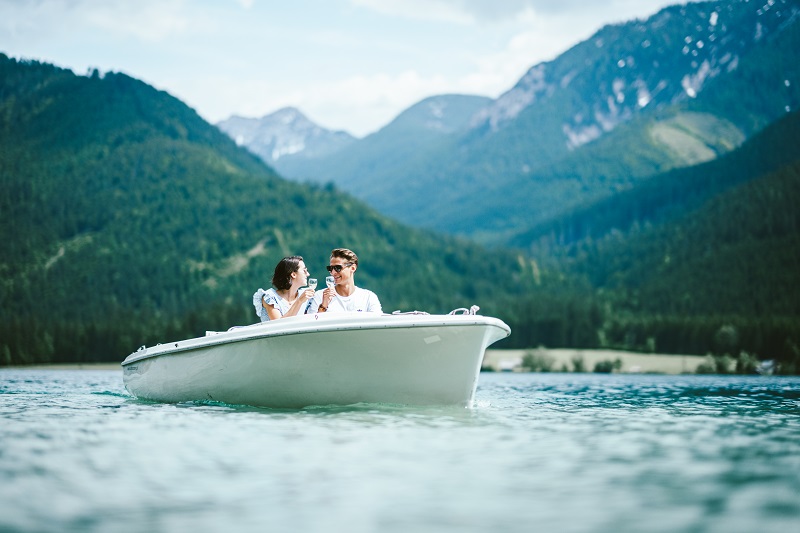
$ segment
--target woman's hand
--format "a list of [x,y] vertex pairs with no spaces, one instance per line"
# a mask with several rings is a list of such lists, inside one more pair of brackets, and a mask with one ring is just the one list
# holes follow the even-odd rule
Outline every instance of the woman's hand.
[[310,300],[315,295],[315,291],[311,289],[305,289],[301,295],[299,296],[301,297],[306,301]]

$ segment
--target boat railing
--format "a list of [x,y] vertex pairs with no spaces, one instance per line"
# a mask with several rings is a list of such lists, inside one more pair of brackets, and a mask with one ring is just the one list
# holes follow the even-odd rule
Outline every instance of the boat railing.
[[480,307],[476,305],[472,305],[469,309],[465,308],[459,308],[452,311],[447,314],[451,315],[455,315],[459,314],[466,315],[477,315]]

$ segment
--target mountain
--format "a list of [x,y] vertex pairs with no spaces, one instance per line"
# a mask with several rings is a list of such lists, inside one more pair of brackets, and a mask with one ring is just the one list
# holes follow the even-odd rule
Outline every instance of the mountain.
[[403,112],[382,129],[334,153],[319,157],[281,161],[276,167],[282,174],[290,178],[321,182],[347,183],[350,177],[400,166],[420,152],[426,151],[443,139],[464,128],[475,113],[493,101],[486,97],[466,95],[442,95],[424,99]]
[[246,147],[269,165],[278,168],[288,160],[299,159],[314,159],[334,153],[353,143],[356,139],[346,132],[328,130],[313,123],[297,109],[289,107],[264,116],[258,119],[233,116],[216,124],[220,129],[231,137],[238,145]]
[[288,182],[180,101],[133,78],[115,73],[80,76],[51,65],[0,57],[0,277],[0,365],[68,361],[118,361],[139,346],[183,338],[256,320],[249,299],[256,287],[265,287],[278,259],[299,252],[319,278],[331,248],[344,245],[360,254],[359,284],[377,291],[386,311],[419,309],[438,313],[473,304],[509,323],[513,332],[505,347],[616,348],[684,353],[736,354],[742,350],[779,361],[781,373],[800,372],[800,325],[796,204],[798,200],[796,148],[799,136],[796,112],[769,126],[727,156],[690,169],[674,170],[635,183],[607,199],[598,199],[593,214],[585,204],[552,229],[520,236],[520,250],[488,249],[458,238],[441,236],[393,222],[333,186]]
[[[424,147],[415,146],[404,160],[380,166],[359,150],[363,140],[309,166],[305,177],[333,182],[391,216],[408,223],[466,236],[495,245],[506,243],[536,224],[630,187],[634,183],[667,170],[710,160],[730,151],[766,125],[800,105],[799,0],[779,0],[765,4],[740,0],[727,0],[668,7],[648,19],[607,26],[552,61],[535,65],[512,89],[474,114],[464,127]],[[350,160],[346,171],[340,172],[334,161]],[[431,198],[435,201],[419,202],[419,198]]]
[[344,245],[360,255],[359,284],[376,291],[387,311],[417,309],[440,313],[477,303],[487,313],[503,317],[508,295],[548,284],[534,277],[530,263],[511,252],[491,253],[473,244],[412,229],[382,217],[362,203],[330,187],[308,186],[286,181],[179,100],[140,81],[118,73],[79,75],[51,65],[0,57],[0,244],[0,365],[66,361],[119,361],[139,346],[199,335],[208,329],[223,329],[257,320],[249,299],[257,287],[268,287],[274,266],[283,255],[302,254],[314,275],[324,277],[330,249]]
[[[596,324],[601,344],[625,349],[675,353],[704,350],[735,355],[745,349],[782,360],[787,371],[800,372],[800,243],[800,157],[800,112],[791,112],[728,154],[701,165],[668,171],[609,198],[584,206],[561,218],[536,227],[517,241],[543,269],[560,268],[566,275],[582,277],[605,307],[604,318]],[[518,300],[518,314],[535,314],[541,311],[529,298]],[[528,344],[549,334],[534,330],[534,337],[527,339]],[[725,347],[719,345],[721,332],[730,337]],[[564,342],[557,337],[549,343]]]
[[[641,345],[650,336],[657,350],[667,351],[681,344],[690,329],[684,326],[719,328],[722,323],[736,334],[738,346],[761,343],[760,354],[785,354],[788,363],[800,372],[800,233],[800,212],[795,208],[800,200],[800,154],[796,149],[800,142],[800,112],[794,112],[766,129],[740,149],[720,159],[697,167],[673,171],[620,198],[595,206],[596,212],[588,217],[598,227],[560,251],[569,255],[573,273],[583,273],[597,289],[615,294],[615,316],[619,318],[619,341],[627,334]],[[665,318],[654,328],[653,316]],[[707,318],[718,315],[717,324]]]
[[[585,204],[567,214],[535,226],[526,232],[516,235],[511,244],[516,247],[527,248],[530,253],[535,254],[544,248],[570,250],[587,242],[601,241],[613,233],[619,237],[620,232],[629,233],[635,228],[667,225],[697,210],[733,189],[789,168],[800,160],[800,112],[795,111],[788,114],[755,135],[740,147],[712,161],[689,167],[674,169],[641,182],[624,191],[596,202]],[[613,272],[592,268],[584,270],[587,274],[591,271],[594,285],[602,284]]]

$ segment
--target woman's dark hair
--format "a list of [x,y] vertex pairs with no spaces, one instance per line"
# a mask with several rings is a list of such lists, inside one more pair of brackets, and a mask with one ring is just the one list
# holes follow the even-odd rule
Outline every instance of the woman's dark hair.
[[272,285],[279,290],[288,290],[291,286],[291,274],[298,271],[300,262],[304,259],[300,256],[288,256],[290,257],[285,257],[276,265],[272,279]]

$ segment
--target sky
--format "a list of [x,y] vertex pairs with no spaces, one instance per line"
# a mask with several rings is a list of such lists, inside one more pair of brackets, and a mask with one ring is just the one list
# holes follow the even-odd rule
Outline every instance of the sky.
[[686,1],[682,0],[180,0],[0,0],[0,52],[12,57],[52,63],[83,75],[92,70],[123,72],[178,97],[212,124],[232,116],[260,117],[288,106],[299,108],[310,120],[328,129],[343,130],[360,137],[380,129],[408,107],[429,96],[445,94],[473,94],[495,98],[513,87],[531,66],[553,59],[606,25],[650,16],[666,6]]

